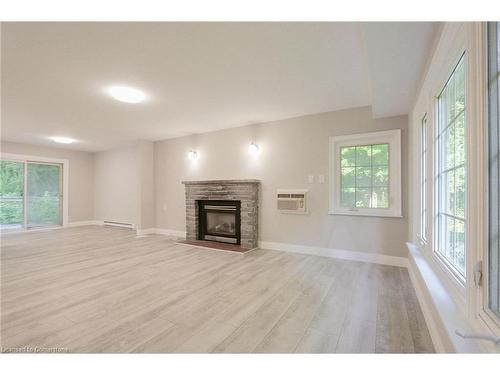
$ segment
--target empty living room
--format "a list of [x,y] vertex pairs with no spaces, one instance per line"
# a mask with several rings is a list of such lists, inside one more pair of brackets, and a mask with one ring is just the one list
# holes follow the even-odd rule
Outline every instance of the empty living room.
[[290,367],[292,373],[310,365],[322,372],[320,361],[342,359],[357,367],[357,358],[402,358],[415,363],[456,357],[435,354],[491,353],[487,362],[500,362],[500,22],[485,20],[458,21],[414,20],[326,20],[322,17],[262,19],[194,16],[168,19],[80,19],[70,16],[2,20],[1,25],[1,138],[0,183],[1,299],[0,360],[35,365],[38,358],[87,358],[68,354],[103,354],[96,358],[178,360],[189,366],[228,358],[238,365],[276,359],[274,371]]

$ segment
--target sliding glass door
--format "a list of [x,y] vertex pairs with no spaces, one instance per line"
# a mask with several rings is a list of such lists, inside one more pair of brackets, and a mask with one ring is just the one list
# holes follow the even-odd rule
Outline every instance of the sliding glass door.
[[61,165],[57,164],[46,164],[27,162],[27,200],[26,217],[27,227],[37,227],[51,225],[61,225]]
[[1,179],[0,194],[0,229],[5,230],[62,225],[62,165],[58,164],[27,161],[1,160],[0,171]]
[[17,161],[1,160],[0,163],[0,229],[19,229],[24,227],[24,178],[25,166],[24,162]]

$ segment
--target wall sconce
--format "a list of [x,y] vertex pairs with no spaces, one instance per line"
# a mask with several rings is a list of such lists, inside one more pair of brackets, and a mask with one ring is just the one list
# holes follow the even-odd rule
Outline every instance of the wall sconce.
[[256,144],[252,142],[249,146],[249,153],[253,156],[257,156],[260,152],[260,147]]
[[198,158],[198,153],[196,151],[192,150],[191,149],[188,153],[188,159],[191,161],[196,161]]

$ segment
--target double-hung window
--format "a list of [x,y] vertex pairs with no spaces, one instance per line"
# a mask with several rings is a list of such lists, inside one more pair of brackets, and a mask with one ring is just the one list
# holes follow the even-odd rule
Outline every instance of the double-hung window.
[[401,138],[400,129],[342,136],[335,136],[330,138],[331,191],[330,202],[330,214],[374,216],[390,216],[401,217]]
[[467,214],[466,199],[467,195],[466,140],[465,60],[463,55],[452,73],[438,97],[437,104],[437,132],[436,136],[437,148],[437,157],[436,174],[437,186],[436,195],[437,201],[436,212],[437,226],[436,230],[437,234],[435,250],[438,256],[444,263],[460,280],[464,281],[466,274],[466,234]]

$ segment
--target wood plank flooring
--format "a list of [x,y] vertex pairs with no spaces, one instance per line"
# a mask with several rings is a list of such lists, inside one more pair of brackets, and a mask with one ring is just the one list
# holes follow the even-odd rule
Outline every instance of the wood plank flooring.
[[6,235],[1,238],[1,343],[3,352],[24,348],[43,352],[120,353],[126,352],[147,353],[197,352],[234,353],[260,352],[265,353],[425,353],[434,352],[431,339],[406,269],[402,268],[260,249],[244,254],[206,249],[177,243],[165,236],[154,235],[137,238],[134,231],[119,228],[89,226],[48,231]]

